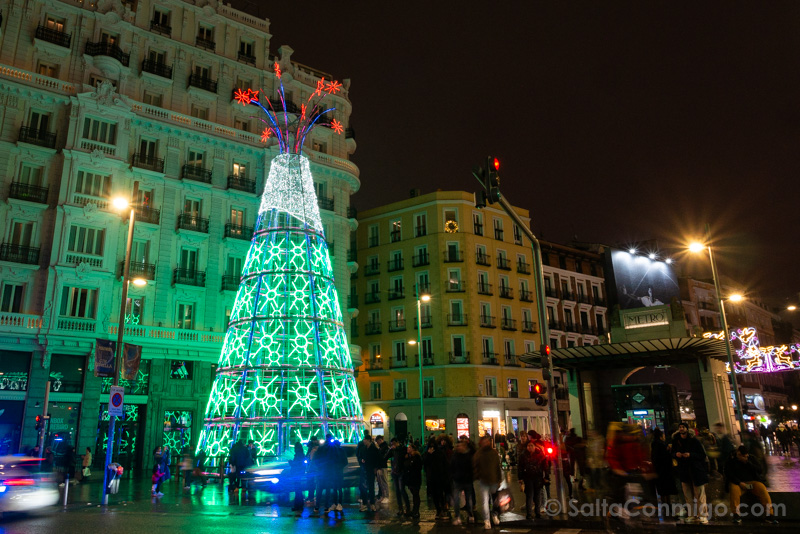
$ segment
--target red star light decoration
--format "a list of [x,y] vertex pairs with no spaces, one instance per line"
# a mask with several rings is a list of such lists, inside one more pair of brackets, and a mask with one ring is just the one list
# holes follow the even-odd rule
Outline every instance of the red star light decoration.
[[336,119],[333,119],[331,123],[331,127],[336,133],[341,134],[344,130],[342,123]]
[[263,130],[261,137],[261,141],[266,143],[271,136],[272,132],[271,128],[267,127]]
[[340,91],[342,86],[343,85],[339,82],[334,80],[335,81],[328,82],[328,83],[325,87],[325,91],[329,93],[330,94],[334,94]]
[[258,95],[259,91],[253,91],[252,89],[242,90],[241,88],[237,88],[234,94],[235,100],[240,103],[244,106],[248,105],[253,100],[258,100]]
[[315,91],[312,95],[312,96],[316,95],[318,96],[322,94],[322,92],[325,88],[325,81],[324,76],[321,80],[317,81],[317,86]]
[[282,73],[279,65],[278,62],[275,62],[274,65],[275,75],[276,73],[277,78],[281,78]]

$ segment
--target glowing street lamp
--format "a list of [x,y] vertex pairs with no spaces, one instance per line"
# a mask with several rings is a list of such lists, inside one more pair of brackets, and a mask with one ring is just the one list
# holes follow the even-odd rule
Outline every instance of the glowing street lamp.
[[[708,252],[717,299],[721,314],[722,323],[725,347],[729,366],[731,373],[731,381],[736,407],[736,413],[740,428],[740,433],[744,432],[746,428],[743,416],[743,406],[738,384],[730,343],[730,332],[728,328],[725,310],[715,262],[711,246],[698,242],[693,242],[688,247],[691,252],[698,253],[707,249]],[[742,295],[731,295],[730,301],[737,302],[742,300]],[[706,230],[707,236],[709,233],[709,229],[707,225]]]
[[417,349],[419,370],[419,384],[420,406],[420,422],[421,428],[420,439],[421,443],[425,443],[424,401],[423,380],[423,360],[421,338],[421,330],[422,326],[421,315],[421,303],[431,301],[431,295],[426,291],[422,293],[418,281],[415,285],[417,300],[417,323],[418,337],[416,341],[409,341],[410,345],[417,345]]
[[789,311],[795,311],[797,308],[798,307],[794,305],[790,305],[785,308]]

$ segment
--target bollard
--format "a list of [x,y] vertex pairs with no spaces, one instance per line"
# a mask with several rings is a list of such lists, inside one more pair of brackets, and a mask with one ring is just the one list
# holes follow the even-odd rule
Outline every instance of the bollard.
[[67,473],[65,477],[64,489],[64,496],[63,507],[65,508],[67,507],[67,503],[69,487],[69,474]]

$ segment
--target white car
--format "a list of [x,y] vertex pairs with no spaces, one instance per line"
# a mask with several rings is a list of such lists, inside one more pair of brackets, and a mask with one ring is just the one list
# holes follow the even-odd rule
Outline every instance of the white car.
[[26,456],[2,456],[0,460],[0,513],[13,512],[24,512],[43,508],[55,505],[59,500],[59,490],[54,480],[45,473],[39,473],[35,472],[40,463],[40,459]]

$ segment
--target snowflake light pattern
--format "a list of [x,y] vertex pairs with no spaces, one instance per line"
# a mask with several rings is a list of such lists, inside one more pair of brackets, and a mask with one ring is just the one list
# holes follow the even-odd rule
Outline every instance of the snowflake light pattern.
[[333,270],[320,216],[309,163],[304,155],[293,153],[281,153],[273,159],[262,198],[254,235],[245,262],[197,447],[207,454],[207,471],[214,471],[226,459],[232,443],[241,439],[255,441],[259,456],[269,457],[291,452],[291,444],[330,433],[345,442],[357,442],[363,428],[363,417],[341,310],[332,274]]

